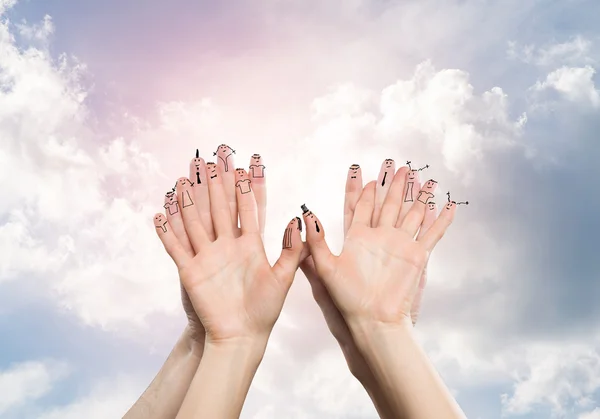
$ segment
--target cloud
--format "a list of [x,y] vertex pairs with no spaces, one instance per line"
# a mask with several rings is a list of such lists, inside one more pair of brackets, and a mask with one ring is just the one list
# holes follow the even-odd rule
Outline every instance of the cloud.
[[600,92],[596,87],[593,78],[596,72],[591,66],[579,67],[568,67],[564,66],[548,74],[545,81],[538,81],[531,89],[538,92],[550,90],[558,92],[561,96],[570,101],[581,105],[590,106],[594,108],[600,107]]
[[132,406],[133,401],[137,399],[147,384],[142,383],[138,380],[132,377],[123,375],[116,376],[118,377],[98,381],[88,394],[78,398],[63,406],[50,408],[38,414],[37,419],[78,419],[82,418],[97,419],[101,419],[122,417],[127,410]]
[[539,66],[573,65],[590,64],[594,62],[593,55],[593,43],[588,39],[579,35],[563,43],[554,43],[539,47],[533,44],[525,45],[520,45],[514,41],[508,42],[507,56],[512,59],[516,59],[531,64]]
[[4,370],[0,370],[0,415],[29,403],[36,401],[51,391],[53,385],[67,374],[68,370],[66,364],[55,361],[30,361],[16,364]]
[[526,351],[527,367],[526,371],[515,371],[515,382],[513,396],[502,395],[505,412],[512,414],[522,414],[530,412],[537,405],[545,404],[551,406],[554,413],[562,417],[566,414],[567,407],[574,403],[586,403],[600,387],[600,354],[598,345],[569,343],[558,345],[531,344]]

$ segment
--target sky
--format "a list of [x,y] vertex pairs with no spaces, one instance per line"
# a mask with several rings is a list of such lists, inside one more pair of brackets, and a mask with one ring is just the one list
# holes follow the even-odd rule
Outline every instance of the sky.
[[[269,200],[265,244],[270,260],[275,261],[285,226],[304,202],[323,220],[332,250],[341,250],[344,185],[349,164],[360,163],[365,180],[375,179],[384,158],[430,165],[426,173],[457,200],[468,200],[433,254],[416,335],[469,418],[600,419],[600,264],[595,240],[598,234],[600,159],[600,62],[600,3],[589,0],[476,1],[448,0],[334,0],[130,1],[0,0],[0,293],[0,418],[120,418],[150,383],[185,326],[175,268],[155,234],[151,217],[162,208],[164,194],[186,170],[197,148],[207,159],[221,142],[234,147],[238,164],[246,165],[250,154],[261,153],[267,167]],[[376,418],[370,399],[349,372],[337,343],[330,335],[304,276],[299,270],[245,404],[241,418]]]

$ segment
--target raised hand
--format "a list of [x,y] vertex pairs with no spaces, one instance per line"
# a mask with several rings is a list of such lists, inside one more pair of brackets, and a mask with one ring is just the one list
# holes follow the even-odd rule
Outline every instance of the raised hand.
[[429,254],[452,220],[456,206],[449,202],[440,216],[419,240],[414,239],[424,219],[425,211],[436,187],[436,182],[428,182],[418,193],[414,193],[412,206],[402,220],[398,222],[408,182],[410,172],[403,168],[396,173],[373,228],[372,223],[376,202],[376,191],[375,182],[371,182],[364,189],[357,204],[341,256],[333,256],[326,245],[322,225],[318,232],[313,224],[321,224],[311,211],[304,213],[307,226],[307,239],[317,272],[346,321],[370,320],[401,323],[407,320],[411,322],[411,310],[418,287],[420,278]]
[[240,220],[240,236],[236,238],[232,221],[230,205],[222,179],[223,171],[218,165],[207,163],[206,167],[211,216],[216,240],[212,242],[205,228],[194,198],[194,185],[185,177],[177,182],[176,193],[181,206],[182,221],[187,238],[196,256],[192,256],[168,222],[157,229],[161,241],[179,268],[180,277],[195,310],[206,331],[207,343],[258,337],[267,338],[279,314],[295,273],[303,245],[300,236],[297,219],[293,219],[288,227],[288,246],[283,249],[281,257],[272,268],[268,263],[260,235],[257,204],[248,174],[244,169],[234,170],[236,205]]
[[[414,202],[404,218],[401,208],[403,200],[407,198],[408,180],[414,181],[410,171],[403,167],[397,172],[375,218],[377,199],[375,182],[371,182],[363,189],[353,214],[346,208],[345,215],[352,218],[342,252],[339,256],[332,255],[324,239],[324,229],[313,213],[306,208],[304,215],[307,227],[307,240],[318,276],[322,280],[321,297],[327,304],[320,304],[332,330],[332,323],[337,327],[337,337],[353,372],[361,381],[369,393],[382,417],[413,417],[417,418],[442,417],[465,417],[412,336],[411,311],[420,286],[420,278],[431,251],[453,219],[456,204],[449,202],[428,229],[415,240],[418,231],[424,220],[426,208],[435,213],[435,205],[430,203],[437,185],[436,181],[429,181],[412,197]],[[329,301],[340,311],[333,311]]]
[[[208,186],[207,164],[196,149],[196,155],[191,161],[189,167],[189,179],[193,185],[190,199],[194,202],[200,219],[209,239],[213,242],[216,238],[210,211],[210,198]],[[181,210],[182,205],[187,205],[187,195],[185,203],[182,196],[177,194],[174,188],[165,195],[165,203],[166,217],[181,245],[192,258],[196,254],[187,236],[183,221]],[[254,154],[250,160],[249,177],[252,183],[258,210],[258,223],[261,236],[264,234],[265,222],[266,194],[266,178],[260,155]],[[193,338],[203,347],[204,343],[204,328],[193,307],[185,288],[181,285],[182,304],[188,320],[188,326]],[[238,237],[242,234],[238,224],[237,201],[234,208],[229,201],[231,211],[236,211],[231,213],[234,236]],[[218,149],[225,149],[219,159],[224,170],[224,157],[232,168],[230,173],[233,175],[234,160],[232,155],[226,153],[228,146],[221,145]],[[235,197],[235,188],[234,179],[228,183],[229,192]],[[260,172],[253,169],[251,165],[261,165]],[[209,163],[212,170],[216,171],[216,165]]]

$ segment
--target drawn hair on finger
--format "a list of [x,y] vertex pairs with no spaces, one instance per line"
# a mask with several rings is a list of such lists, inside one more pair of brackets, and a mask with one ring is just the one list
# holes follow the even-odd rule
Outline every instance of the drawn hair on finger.
[[[454,204],[458,206],[459,205],[469,205],[469,201],[458,202],[451,200],[451,196],[449,191],[447,192],[448,202],[450,204]],[[447,204],[447,208],[449,207]]]

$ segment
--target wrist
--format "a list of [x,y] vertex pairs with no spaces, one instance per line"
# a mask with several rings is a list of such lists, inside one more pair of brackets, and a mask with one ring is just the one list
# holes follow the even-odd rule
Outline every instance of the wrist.
[[192,356],[201,359],[204,351],[205,341],[204,336],[199,336],[188,324],[181,335],[180,342],[183,349]]
[[349,322],[349,328],[358,349],[364,356],[364,351],[374,345],[378,345],[390,339],[414,340],[414,328],[411,319],[407,317],[400,321],[392,323],[366,319],[356,319]]
[[225,358],[236,358],[250,368],[257,367],[262,360],[267,344],[267,339],[246,337],[244,338],[239,338],[215,341],[207,338],[204,347],[204,352],[212,357]]

